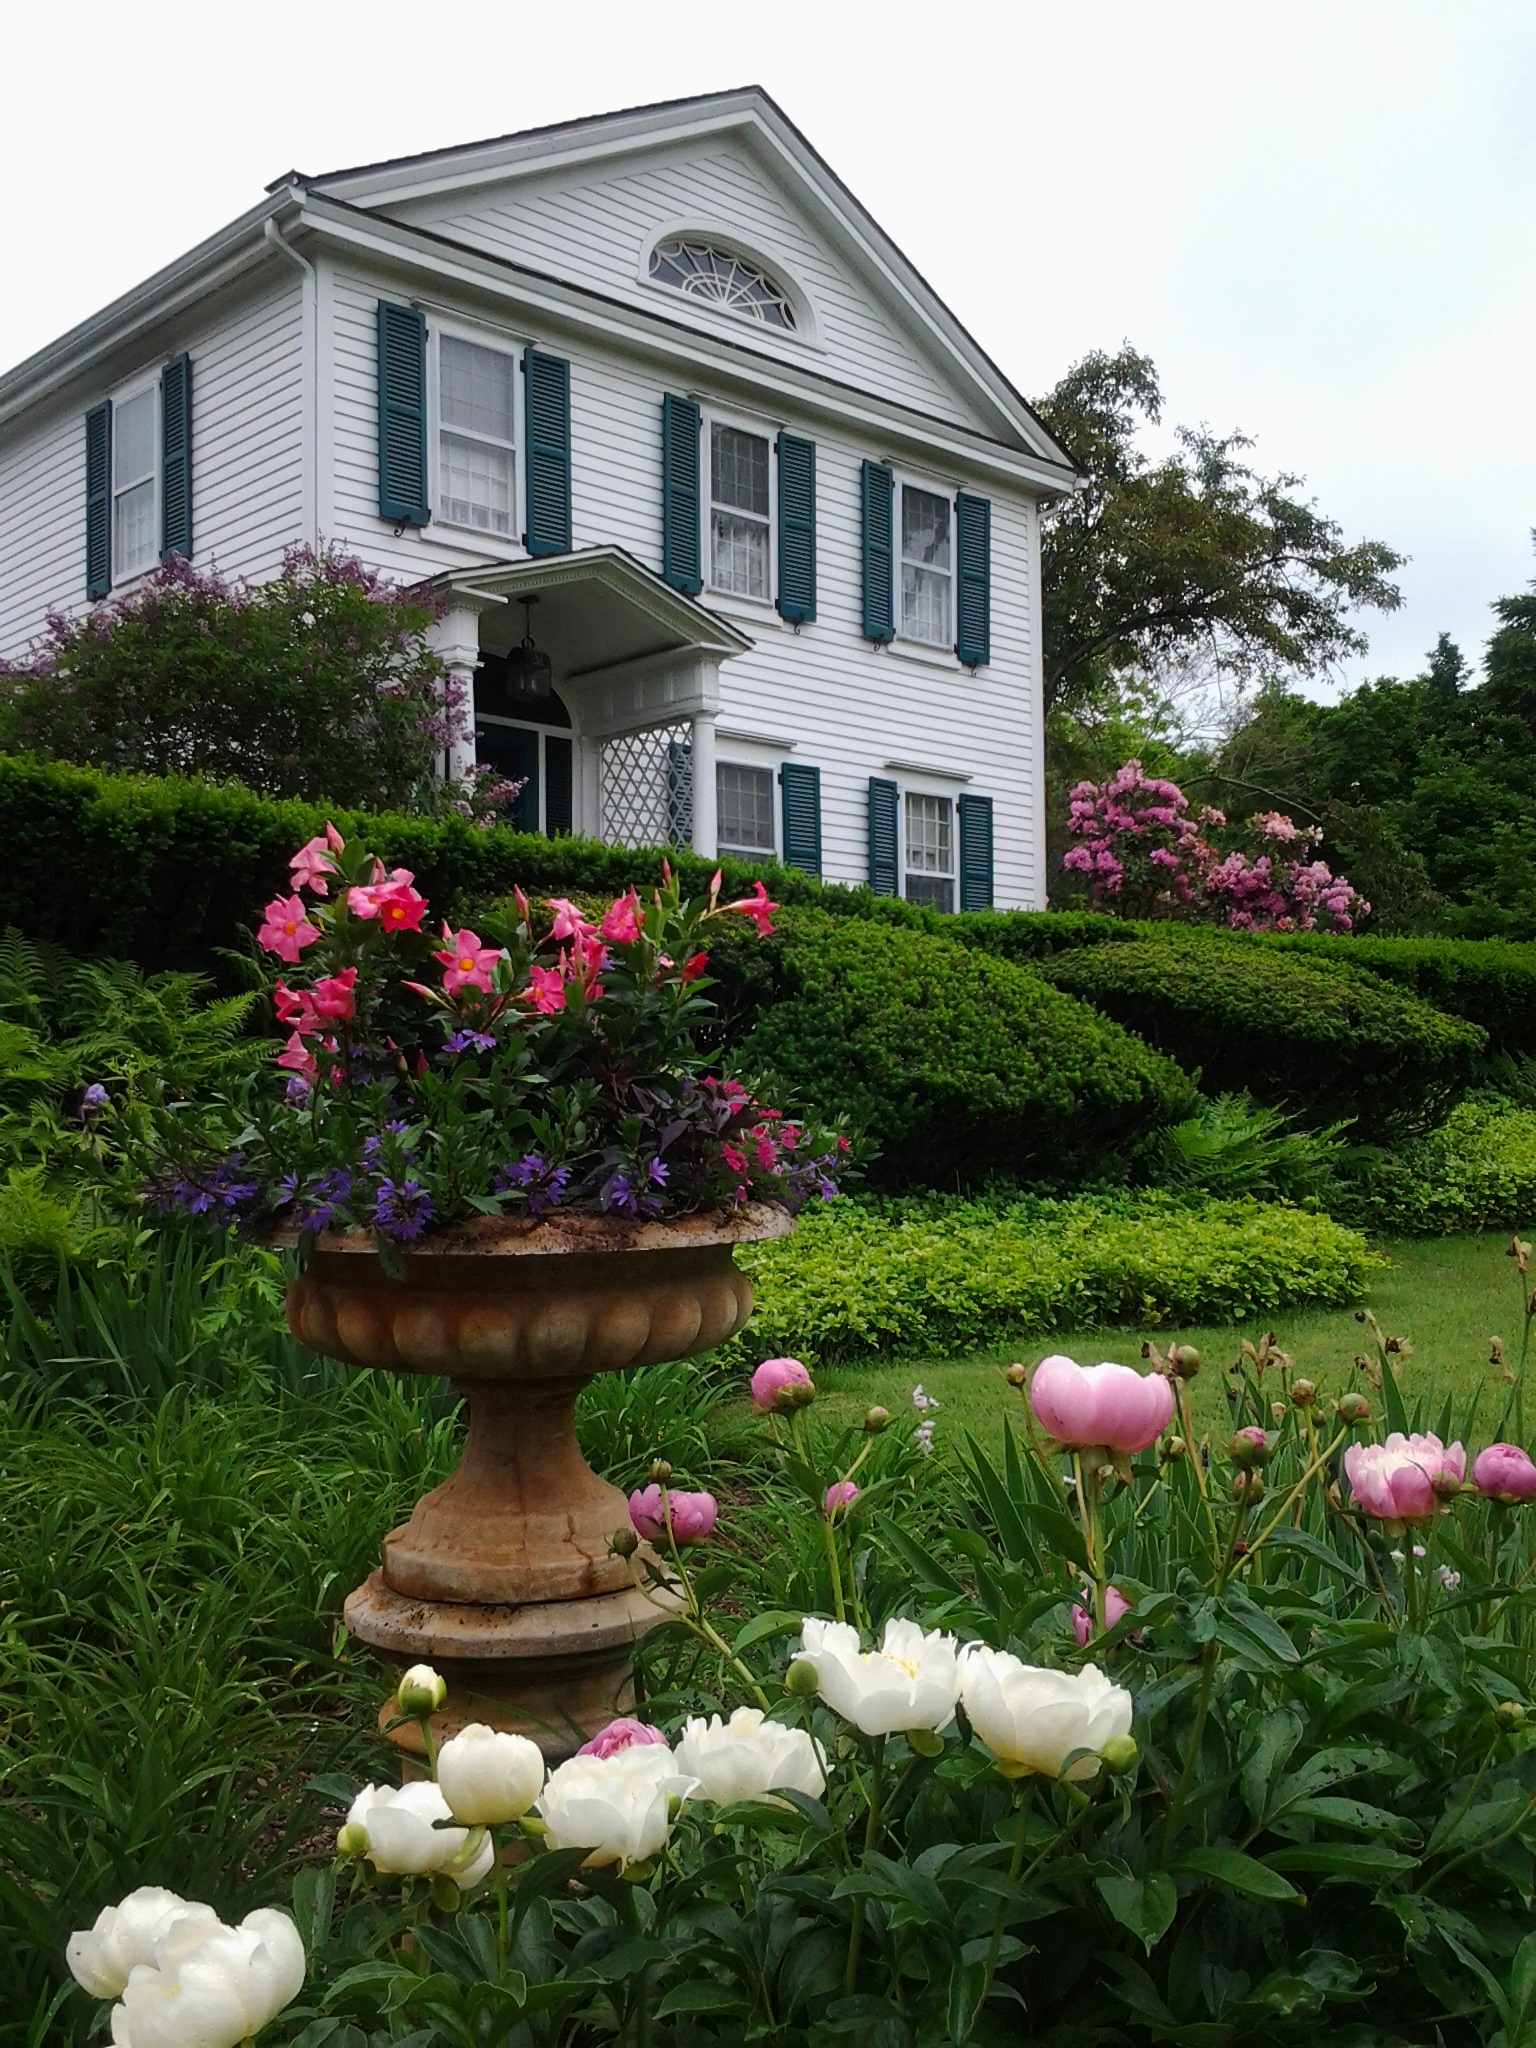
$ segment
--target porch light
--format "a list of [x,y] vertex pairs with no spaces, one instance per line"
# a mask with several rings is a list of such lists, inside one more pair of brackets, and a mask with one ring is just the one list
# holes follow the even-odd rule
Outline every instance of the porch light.
[[531,606],[539,600],[536,596],[524,596],[520,600],[525,612],[525,633],[521,644],[511,649],[507,657],[506,680],[507,694],[512,703],[525,704],[548,700],[552,694],[552,662],[548,654],[536,648],[531,630]]

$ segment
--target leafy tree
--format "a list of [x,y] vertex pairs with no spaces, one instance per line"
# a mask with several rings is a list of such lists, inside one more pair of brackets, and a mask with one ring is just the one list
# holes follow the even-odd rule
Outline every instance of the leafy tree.
[[1298,495],[1302,479],[1291,474],[1262,478],[1243,459],[1252,442],[1239,433],[1218,436],[1205,427],[1178,429],[1176,453],[1154,462],[1139,449],[1136,436],[1162,418],[1162,395],[1151,359],[1126,344],[1115,355],[1096,351],[1077,363],[1039,405],[1040,414],[1086,470],[1085,487],[1047,514],[1042,560],[1047,702],[1072,710],[1100,704],[1125,670],[1158,668],[1214,644],[1228,673],[1255,678],[1318,673],[1367,644],[1347,616],[1357,606],[1394,610],[1402,599],[1390,577],[1404,559],[1380,542],[1345,543],[1339,526]]
[[1458,646],[1447,633],[1441,632],[1429,657],[1426,679],[1435,690],[1446,696],[1455,696],[1470,678],[1471,672]]

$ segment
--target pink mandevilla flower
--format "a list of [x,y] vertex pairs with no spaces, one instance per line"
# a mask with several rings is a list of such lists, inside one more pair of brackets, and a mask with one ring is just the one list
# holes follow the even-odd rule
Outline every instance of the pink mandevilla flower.
[[1029,1394],[1034,1414],[1047,1433],[1064,1445],[1076,1448],[1096,1446],[1126,1454],[1144,1449],[1157,1438],[1173,1416],[1174,1396],[1170,1382],[1160,1374],[1143,1375],[1126,1366],[1108,1362],[1085,1368],[1064,1355],[1052,1355],[1041,1361],[1031,1378]]
[[264,921],[256,936],[260,946],[291,964],[296,964],[303,949],[321,938],[320,929],[309,922],[306,907],[297,893],[286,897],[274,897],[265,908]]
[[317,1017],[330,1021],[349,1022],[356,1014],[355,985],[358,971],[355,966],[318,980],[309,994]]
[[[1078,1603],[1072,1607],[1072,1626],[1079,1647],[1086,1647],[1096,1631],[1092,1589],[1084,1586]],[[1106,1627],[1111,1630],[1130,1609],[1132,1605],[1116,1587],[1109,1585],[1105,1587],[1105,1611]]]
[[549,937],[557,942],[591,933],[595,929],[577,906],[568,899],[549,898],[547,907],[555,914]]
[[308,1080],[312,1080],[317,1070],[315,1059],[306,1046],[299,1031],[295,1030],[286,1042],[284,1050],[277,1057],[275,1063],[278,1067],[290,1070]]
[[[761,1411],[770,1412],[776,1408],[781,1391],[790,1387],[814,1388],[813,1378],[800,1360],[789,1357],[780,1357],[763,1361],[751,1375],[750,1388],[752,1401]],[[733,1164],[732,1171],[745,1171],[747,1161],[741,1156],[739,1167]]]
[[668,1490],[664,1498],[661,1486],[655,1482],[629,1496],[629,1509],[632,1525],[641,1537],[651,1541],[665,1540],[669,1518],[672,1538],[680,1546],[706,1541],[714,1531],[718,1515],[718,1505],[713,1495],[705,1491]]
[[625,894],[611,903],[601,922],[600,931],[602,938],[614,943],[625,944],[634,943],[641,935],[643,914],[636,889],[632,885]]
[[1443,1485],[1459,1486],[1465,1478],[1466,1451],[1459,1442],[1447,1446],[1433,1433],[1406,1435],[1393,1431],[1381,1445],[1353,1443],[1345,1452],[1344,1464],[1355,1502],[1366,1514],[1383,1521],[1408,1523],[1429,1520],[1437,1506],[1436,1479]]
[[769,898],[766,888],[760,879],[752,884],[752,895],[736,900],[723,906],[724,911],[739,913],[749,918],[755,925],[760,936],[768,936],[773,930],[771,916],[780,906]]
[[343,849],[344,841],[334,825],[328,822],[323,836],[316,835],[291,857],[291,885],[295,890],[306,886],[316,895],[323,898],[329,895],[328,878],[337,872],[334,855]]
[[631,1747],[659,1745],[666,1746],[667,1738],[662,1731],[633,1717],[617,1717],[579,1748],[576,1753],[605,1759]]
[[1472,1477],[1477,1490],[1486,1497],[1507,1504],[1529,1501],[1536,1497],[1536,1466],[1524,1448],[1503,1442],[1490,1445],[1478,1454],[1473,1466]]
[[444,989],[447,994],[457,994],[468,987],[489,993],[492,986],[492,970],[501,956],[500,948],[482,945],[477,934],[465,927],[454,933],[445,923],[443,927],[444,949],[435,950],[433,956],[444,968]]
[[533,965],[530,969],[530,983],[522,995],[540,1014],[552,1014],[563,1009],[566,1003],[566,983],[564,977],[557,968],[549,968]]
[[414,878],[411,870],[395,869],[385,878],[366,885],[349,889],[347,903],[354,915],[365,920],[378,919],[383,929],[390,932],[419,930],[427,908],[426,899],[411,887]]
[[852,1480],[840,1480],[827,1487],[823,1502],[824,1512],[829,1518],[833,1518],[841,1511],[845,1511],[859,1498],[860,1490]]

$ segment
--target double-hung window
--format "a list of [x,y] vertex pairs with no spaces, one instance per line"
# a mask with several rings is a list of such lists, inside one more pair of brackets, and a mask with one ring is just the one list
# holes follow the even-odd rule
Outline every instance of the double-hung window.
[[905,896],[908,901],[948,912],[955,908],[955,843],[953,802],[946,797],[910,791],[905,794]]
[[953,499],[908,482],[900,486],[900,632],[905,639],[947,649],[953,646]]
[[439,517],[449,523],[510,540],[516,535],[515,356],[447,333],[438,337]]
[[774,776],[772,768],[722,762],[717,765],[717,843],[719,852],[756,858],[775,855]]
[[719,421],[709,422],[709,582],[715,591],[766,601],[772,596],[770,443],[768,437]]
[[115,402],[112,408],[112,582],[124,582],[155,566],[159,553],[158,469],[159,423],[158,385],[150,384]]

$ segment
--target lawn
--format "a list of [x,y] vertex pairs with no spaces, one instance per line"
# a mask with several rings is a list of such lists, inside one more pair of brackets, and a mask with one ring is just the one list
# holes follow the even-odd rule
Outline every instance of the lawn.
[[[1406,1339],[1413,1346],[1399,1377],[1408,1400],[1431,1387],[1454,1390],[1459,1402],[1480,1394],[1479,1418],[1489,1425],[1497,1420],[1504,1385],[1489,1364],[1490,1337],[1500,1335],[1510,1358],[1518,1357],[1521,1323],[1519,1282],[1507,1253],[1508,1235],[1488,1233],[1448,1238],[1384,1241],[1392,1266],[1372,1281],[1365,1299],[1387,1335]],[[1085,1363],[1103,1360],[1139,1362],[1142,1333],[1124,1329],[1091,1329],[957,1356],[943,1355],[824,1369],[817,1376],[830,1413],[846,1412],[850,1420],[874,1402],[896,1411],[907,1408],[916,1383],[940,1403],[940,1436],[965,1429],[990,1435],[999,1416],[1015,1411],[1019,1397],[1004,1379],[1003,1368],[1017,1358],[1031,1365],[1049,1351],[1062,1351]],[[1276,1320],[1276,1334],[1301,1371],[1325,1387],[1338,1385],[1353,1356],[1371,1345],[1353,1310],[1300,1311]],[[1222,1420],[1220,1367],[1234,1358],[1243,1339],[1261,1334],[1257,1323],[1154,1332],[1158,1344],[1187,1343],[1200,1348],[1207,1368],[1194,1383],[1197,1414],[1213,1426]]]

